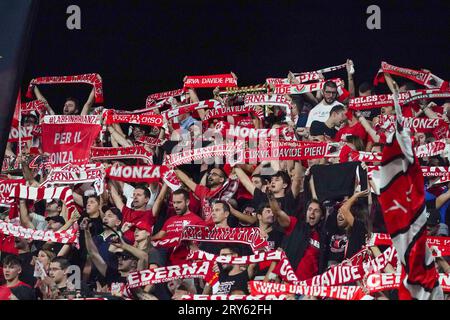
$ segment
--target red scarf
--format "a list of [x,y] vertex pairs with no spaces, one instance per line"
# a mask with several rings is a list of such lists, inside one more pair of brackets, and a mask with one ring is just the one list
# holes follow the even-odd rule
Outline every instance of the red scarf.
[[242,127],[230,124],[226,122],[221,121],[216,124],[215,129],[216,132],[220,133],[223,137],[228,138],[251,139],[265,140],[269,138],[274,140],[278,139],[290,141],[291,140],[295,140],[295,136],[292,131],[291,133],[288,127],[265,129],[259,129]]
[[[368,289],[370,293],[373,293],[382,291],[398,289],[400,287],[401,279],[401,273],[375,273],[368,275],[364,282],[364,286]],[[450,274],[440,273],[439,276],[439,282],[444,292],[450,292]]]
[[46,231],[32,229],[14,225],[10,223],[0,220],[0,234],[6,235],[10,235],[18,238],[25,239],[30,239],[39,241],[59,243],[65,244],[69,243],[73,243],[77,244],[78,242],[77,232],[76,228],[72,228],[65,231],[58,232],[60,231],[44,230]]
[[167,140],[162,140],[158,138],[154,137],[146,136],[142,136],[135,141],[138,143],[142,143],[146,145],[154,147],[163,145],[166,141]]
[[448,82],[441,79],[430,72],[429,71],[415,70],[407,68],[399,67],[391,65],[386,62],[382,61],[381,68],[378,72],[374,80],[375,87],[380,82],[384,83],[385,81],[383,73],[387,73],[398,76],[403,77],[427,87],[428,88],[438,88],[444,90],[448,89]]
[[92,147],[91,150],[90,160],[104,160],[127,159],[141,159],[146,161],[151,164],[153,162],[152,153],[148,151],[142,146],[135,146],[131,147],[117,147],[119,148],[111,147]]
[[[274,85],[273,93],[282,95],[289,94],[302,94],[322,90],[324,85],[327,81],[332,81],[336,83],[339,88],[343,83],[341,79],[337,78],[335,79],[331,79],[326,81],[322,81],[309,84],[280,84]],[[270,92],[270,87],[269,90]]]
[[247,94],[244,99],[244,106],[257,106],[268,105],[281,106],[286,108],[286,114],[290,117],[292,107],[293,107],[291,100],[284,95],[280,95],[274,94],[270,95],[266,94]]
[[229,107],[226,107],[214,109],[209,109],[206,114],[203,120],[203,121],[207,121],[211,119],[218,118],[220,118],[228,116],[235,116],[239,114],[244,114],[251,113],[253,114],[260,119],[263,119],[264,116],[262,111],[253,106],[233,106]]
[[219,242],[223,243],[226,242],[249,244],[253,251],[262,250],[268,250],[268,242],[261,236],[259,228],[252,227],[246,228],[225,228],[189,225],[184,227],[179,241],[189,241],[212,242]]
[[118,114],[113,111],[115,110],[107,110],[109,111],[103,114],[105,120],[105,124],[108,125],[114,123],[125,123],[142,125],[158,127],[162,127],[164,124],[162,115],[152,113],[138,114]]
[[187,77],[184,83],[184,88],[203,88],[214,87],[212,88],[219,87],[237,87],[237,81],[232,74],[218,74],[216,75],[194,76],[187,76]]
[[[434,266],[434,259],[426,244],[426,225],[427,219],[426,212],[423,175],[411,144],[411,140],[407,132],[397,125],[395,135],[390,136],[383,152],[382,165],[380,169],[380,191],[379,201],[382,209],[387,230],[391,236],[405,272],[405,276],[399,289],[399,299],[416,299],[425,300],[443,299],[443,294],[438,282],[438,274]],[[402,115],[400,107],[396,105],[397,120],[401,121]]]
[[100,76],[95,73],[90,74],[86,74],[69,76],[57,76],[41,77],[31,80],[28,90],[26,94],[26,97],[31,99],[33,96],[33,86],[39,84],[48,84],[71,83],[87,83],[93,85],[94,89],[95,101],[97,103],[103,103],[103,93],[102,82]]
[[128,282],[128,287],[131,288],[142,287],[151,284],[163,283],[172,281],[178,279],[203,278],[208,282],[217,282],[217,275],[212,270],[212,263],[205,261],[200,263],[195,262],[190,264],[186,264],[174,265],[146,270],[133,272],[129,274],[127,278]]
[[162,112],[161,115],[167,120],[186,113],[190,113],[200,109],[209,109],[222,108],[223,104],[220,102],[216,100],[210,99],[212,100],[207,100],[189,104],[180,106],[179,107]]
[[41,125],[42,129],[42,151],[50,154],[50,163],[54,166],[61,166],[70,163],[78,165],[85,164],[89,162],[90,149],[101,129],[100,120],[99,116],[71,116],[56,115],[52,116],[45,116]]
[[185,91],[185,89],[176,89],[178,90],[173,90],[159,93],[155,93],[148,96],[147,99],[147,100],[151,99],[152,100],[163,100],[169,98],[178,96],[182,95]]
[[180,300],[287,300],[287,295],[282,295],[284,294],[278,295],[206,295],[197,294],[193,295],[185,295],[181,296]]
[[170,167],[176,167],[181,165],[190,163],[193,161],[199,161],[203,159],[218,157],[225,157],[229,158],[233,156],[237,151],[237,147],[233,144],[223,144],[219,145],[216,145],[200,148],[189,149],[178,153],[174,153],[166,156],[166,164]]
[[146,166],[112,166],[106,169],[106,173],[107,177],[113,180],[128,182],[146,182],[151,183],[160,181],[164,173],[169,169],[165,166],[150,165]]

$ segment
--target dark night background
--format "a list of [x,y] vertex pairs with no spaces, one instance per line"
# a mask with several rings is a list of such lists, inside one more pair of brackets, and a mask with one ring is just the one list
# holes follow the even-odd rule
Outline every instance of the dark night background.
[[[264,83],[266,76],[285,77],[288,71],[310,71],[343,63],[348,57],[354,60],[356,71],[355,80],[357,84],[365,80],[371,81],[383,60],[395,65],[413,68],[426,68],[447,81],[450,77],[448,66],[450,1],[256,1],[89,1],[41,0],[22,84],[22,93],[31,79],[38,76],[67,75],[96,72],[102,76],[104,85],[105,106],[122,109],[144,107],[147,94],[181,88],[184,75],[195,75],[236,72],[239,86]],[[65,96],[74,95],[84,102],[90,88],[86,86],[44,86],[42,90],[57,111],[61,111]],[[68,15],[65,10],[71,3],[81,7],[81,30],[69,30],[65,27]],[[381,30],[368,30],[366,9],[372,3],[381,7]],[[339,71],[333,74],[345,78],[345,71]],[[212,96],[208,88],[206,97]]]

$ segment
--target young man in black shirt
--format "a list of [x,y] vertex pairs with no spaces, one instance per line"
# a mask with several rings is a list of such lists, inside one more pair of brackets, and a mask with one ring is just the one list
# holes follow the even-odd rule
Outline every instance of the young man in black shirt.
[[320,136],[324,138],[323,140],[327,140],[334,139],[337,133],[336,127],[340,127],[346,118],[345,113],[345,107],[342,105],[336,105],[331,109],[329,118],[324,122],[317,121],[313,121],[310,128],[310,136]]

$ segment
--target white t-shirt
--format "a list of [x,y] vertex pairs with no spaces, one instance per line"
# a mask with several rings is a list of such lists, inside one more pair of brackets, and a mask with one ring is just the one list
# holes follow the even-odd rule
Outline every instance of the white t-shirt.
[[325,102],[325,100],[322,100],[321,102],[317,104],[314,108],[311,109],[308,115],[307,124],[306,122],[306,127],[311,127],[311,123],[314,121],[324,122],[329,118],[330,112],[333,107],[337,105],[343,105],[337,101],[335,101],[330,105]]

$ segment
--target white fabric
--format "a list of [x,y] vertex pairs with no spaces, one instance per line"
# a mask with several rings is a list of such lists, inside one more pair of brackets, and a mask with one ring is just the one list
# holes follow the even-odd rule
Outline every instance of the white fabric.
[[306,125],[307,128],[311,127],[311,123],[314,121],[324,122],[329,118],[330,112],[333,107],[337,105],[342,105],[338,101],[334,101],[331,105],[327,104],[324,99],[313,108],[311,110],[309,113]]

